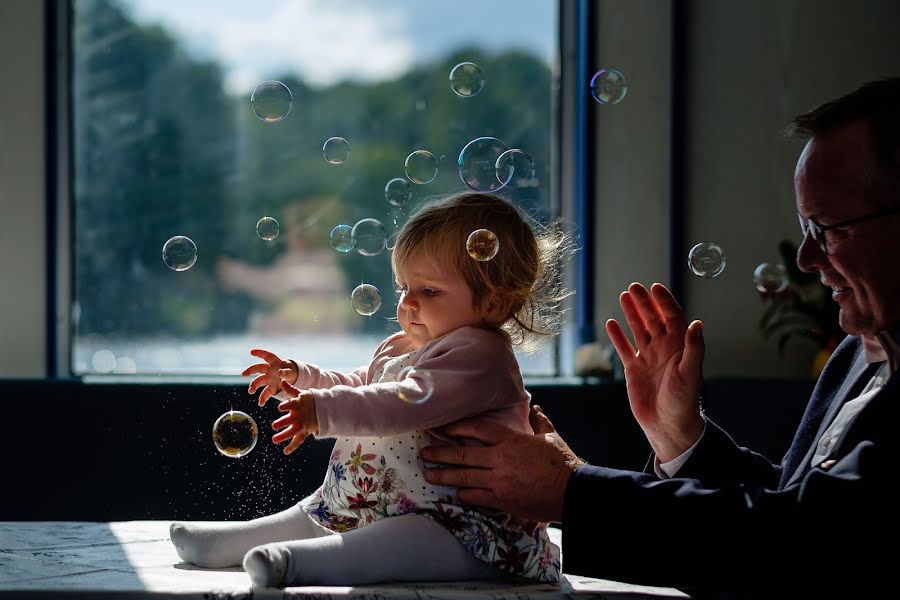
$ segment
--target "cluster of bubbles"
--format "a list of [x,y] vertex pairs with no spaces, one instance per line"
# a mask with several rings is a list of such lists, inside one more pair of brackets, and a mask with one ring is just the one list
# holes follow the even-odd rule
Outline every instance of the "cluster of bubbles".
[[380,291],[373,285],[364,283],[354,288],[351,294],[351,304],[354,310],[359,314],[365,316],[370,316],[379,310],[382,303],[382,297]]
[[534,162],[527,153],[519,149],[511,149],[502,141],[494,137],[484,136],[475,139],[466,144],[461,151],[458,158],[458,170],[460,178],[471,190],[483,192],[494,192],[506,186],[515,187],[528,187],[533,185],[535,171]]
[[710,242],[702,242],[695,245],[690,251],[688,257],[688,265],[693,274],[705,278],[713,278],[722,273],[726,265],[726,258],[724,250],[717,244]]
[[213,426],[212,434],[214,443],[218,451],[225,456],[233,458],[239,458],[249,453],[256,446],[258,435],[258,428],[254,419],[244,412],[231,410],[218,417]]
[[415,380],[417,385],[415,387],[407,386],[401,386],[398,392],[399,399],[407,403],[414,404],[421,404],[429,400],[433,394],[435,385],[434,380],[431,374],[428,370],[419,370],[412,366],[408,366],[399,372],[397,378],[397,382],[402,382],[408,379]]

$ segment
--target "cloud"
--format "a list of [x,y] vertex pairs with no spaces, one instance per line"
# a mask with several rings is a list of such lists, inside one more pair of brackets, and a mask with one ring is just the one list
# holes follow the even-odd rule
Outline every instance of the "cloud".
[[408,17],[402,10],[379,3],[356,0],[270,0],[264,4],[224,1],[214,2],[158,0],[133,0],[134,15],[142,21],[158,22],[174,30],[191,52],[216,60],[225,67],[227,89],[235,93],[249,93],[260,82],[288,72],[294,73],[312,85],[328,85],[341,80],[371,81],[394,77],[408,70],[416,58],[415,46],[408,32]]

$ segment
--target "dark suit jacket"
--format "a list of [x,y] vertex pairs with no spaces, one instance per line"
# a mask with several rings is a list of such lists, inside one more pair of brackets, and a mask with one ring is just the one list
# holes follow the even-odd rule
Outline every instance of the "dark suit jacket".
[[566,491],[563,521],[563,567],[565,572],[631,582],[687,588],[691,590],[765,590],[770,598],[774,590],[878,586],[893,575],[898,567],[884,564],[881,548],[885,544],[892,548],[887,554],[896,556],[899,504],[889,488],[900,463],[897,428],[900,376],[892,377],[854,419],[830,457],[836,462],[810,467],[811,450],[845,400],[855,397],[872,373],[861,362],[861,339],[851,336],[839,346],[820,377],[790,449],[779,466],[736,443],[713,422],[676,478],[662,481],[653,475],[586,465],[578,468],[571,478]]

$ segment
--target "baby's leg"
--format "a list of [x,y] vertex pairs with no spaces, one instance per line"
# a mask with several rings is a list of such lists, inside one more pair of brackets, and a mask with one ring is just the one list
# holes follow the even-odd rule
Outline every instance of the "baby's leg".
[[383,519],[363,528],[332,536],[269,544],[252,549],[244,559],[244,567],[256,586],[266,587],[298,585],[355,585],[392,581],[448,581],[497,577],[501,572],[475,557],[449,532],[433,520],[417,515],[404,515]]
[[219,568],[231,566],[240,566],[245,555],[249,549],[261,544],[331,535],[328,531],[316,525],[298,504],[281,512],[249,521],[221,522],[175,522],[170,527],[170,537],[181,560],[206,568]]

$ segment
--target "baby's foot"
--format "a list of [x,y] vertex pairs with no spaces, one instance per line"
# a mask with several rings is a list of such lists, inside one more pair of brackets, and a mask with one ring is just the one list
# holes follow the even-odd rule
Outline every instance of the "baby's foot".
[[240,558],[231,557],[226,545],[222,543],[219,528],[211,524],[175,522],[170,525],[170,539],[175,547],[178,556],[184,561],[205,568],[220,568],[240,564]]
[[283,544],[273,543],[253,548],[245,555],[243,563],[244,570],[248,573],[254,586],[261,587],[281,587],[284,583],[285,575],[289,568],[290,552]]

